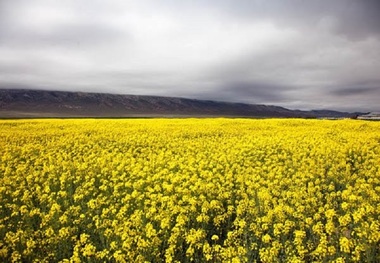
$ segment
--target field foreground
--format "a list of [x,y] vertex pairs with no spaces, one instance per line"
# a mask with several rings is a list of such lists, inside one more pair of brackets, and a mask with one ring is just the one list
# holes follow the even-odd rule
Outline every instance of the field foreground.
[[380,122],[303,120],[190,119],[103,120],[30,120],[0,121],[0,261],[29,262],[269,262],[380,262]]

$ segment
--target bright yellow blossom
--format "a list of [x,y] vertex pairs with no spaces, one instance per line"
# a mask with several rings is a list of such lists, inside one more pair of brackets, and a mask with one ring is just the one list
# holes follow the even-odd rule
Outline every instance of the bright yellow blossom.
[[0,120],[0,262],[7,262],[275,262],[380,262],[380,123],[355,120],[330,121],[326,120],[276,119],[219,119],[90,119]]

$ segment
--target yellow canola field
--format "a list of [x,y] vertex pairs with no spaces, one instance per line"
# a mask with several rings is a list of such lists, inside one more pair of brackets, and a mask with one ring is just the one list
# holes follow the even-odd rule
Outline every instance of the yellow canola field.
[[380,262],[380,122],[311,120],[185,119],[152,119],[100,120],[85,119],[81,120],[0,120],[0,261],[9,262],[263,262]]

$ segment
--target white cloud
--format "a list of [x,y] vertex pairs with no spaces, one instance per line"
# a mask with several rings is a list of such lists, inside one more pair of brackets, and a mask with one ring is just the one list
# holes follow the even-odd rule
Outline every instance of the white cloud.
[[[142,94],[178,96],[259,103],[271,103],[294,108],[368,109],[378,107],[374,97],[379,94],[380,82],[378,71],[380,67],[380,47],[378,32],[374,30],[377,20],[363,15],[352,15],[352,9],[347,9],[346,14],[338,8],[347,0],[339,0],[326,9],[326,4],[305,3],[295,6],[295,0],[287,0],[288,6],[279,1],[250,1],[232,2],[227,0],[219,1],[128,1],[114,0],[106,1],[43,1],[13,1],[7,0],[2,2],[0,17],[0,86],[5,88],[9,85],[50,89],[96,91],[131,94]],[[358,24],[351,30],[343,25],[349,14]],[[355,4],[357,10],[366,11],[365,5]]]

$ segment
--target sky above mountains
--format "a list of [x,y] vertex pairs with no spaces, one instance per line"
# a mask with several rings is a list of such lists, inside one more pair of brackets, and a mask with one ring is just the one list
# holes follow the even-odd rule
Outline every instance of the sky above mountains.
[[295,109],[329,109],[355,111],[380,111],[380,4],[379,0],[327,0],[315,1],[293,0],[192,0],[140,0],[136,1],[108,0],[77,1],[73,0],[1,0],[0,8],[0,88],[24,88],[148,95],[171,96],[239,102],[277,105]]

